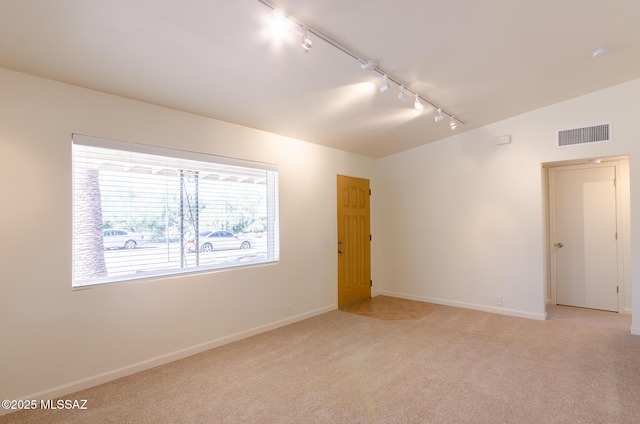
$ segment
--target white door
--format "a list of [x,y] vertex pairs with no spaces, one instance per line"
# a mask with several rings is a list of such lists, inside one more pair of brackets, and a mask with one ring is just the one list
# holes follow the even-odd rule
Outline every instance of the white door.
[[602,166],[580,167],[555,167],[550,170],[551,212],[552,232],[551,236],[553,269],[555,278],[556,304],[613,311],[618,311],[618,276],[615,166]]

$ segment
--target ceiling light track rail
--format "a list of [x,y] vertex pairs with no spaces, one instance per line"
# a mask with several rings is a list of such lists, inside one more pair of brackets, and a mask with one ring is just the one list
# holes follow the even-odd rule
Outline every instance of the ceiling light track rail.
[[307,53],[311,47],[311,42],[308,38],[308,34],[312,35],[339,50],[359,62],[363,69],[373,71],[383,77],[385,84],[382,92],[387,90],[389,81],[394,83],[400,87],[401,91],[401,96],[405,93],[411,93],[416,99],[416,109],[420,110],[417,105],[420,99],[431,106],[439,113],[436,117],[436,122],[442,121],[442,114],[449,116],[451,122],[450,127],[452,130],[456,128],[455,122],[465,125],[464,121],[439,106],[435,103],[407,85],[396,77],[390,74],[378,66],[376,60],[365,59],[360,55],[318,30],[307,25],[291,15],[285,14],[278,10],[275,5],[266,0],[257,0],[262,4],[276,12],[282,13],[283,17],[292,22],[299,27],[303,34],[303,48]]

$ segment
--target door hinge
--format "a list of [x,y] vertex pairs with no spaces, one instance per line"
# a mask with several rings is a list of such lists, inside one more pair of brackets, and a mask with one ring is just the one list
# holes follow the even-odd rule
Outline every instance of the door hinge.
[[616,232],[615,235],[615,240],[618,240],[618,232]]
[[372,287],[372,280],[370,280],[370,287]]
[[369,188],[369,194],[371,197],[372,192],[371,188],[370,190]]
[[372,241],[372,236],[370,233],[370,241]]
[[619,293],[619,286],[617,286],[616,289],[616,293]]

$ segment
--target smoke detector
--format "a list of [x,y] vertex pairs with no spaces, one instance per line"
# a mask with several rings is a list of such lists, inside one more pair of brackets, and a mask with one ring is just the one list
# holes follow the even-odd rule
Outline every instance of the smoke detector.
[[596,49],[591,52],[591,57],[594,59],[604,56],[611,52],[611,48],[607,46],[603,46]]

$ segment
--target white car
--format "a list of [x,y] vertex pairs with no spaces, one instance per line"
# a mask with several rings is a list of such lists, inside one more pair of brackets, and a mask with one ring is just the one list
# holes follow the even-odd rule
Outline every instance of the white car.
[[[216,250],[252,249],[252,244],[251,240],[241,238],[228,231],[217,230],[219,231],[201,231],[199,234],[199,243],[201,252],[210,252]],[[188,242],[195,247],[195,240],[192,239]]]
[[132,249],[145,244],[144,235],[124,230],[116,229],[103,230],[103,241],[105,249],[114,249],[118,248]]

